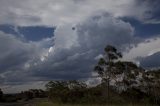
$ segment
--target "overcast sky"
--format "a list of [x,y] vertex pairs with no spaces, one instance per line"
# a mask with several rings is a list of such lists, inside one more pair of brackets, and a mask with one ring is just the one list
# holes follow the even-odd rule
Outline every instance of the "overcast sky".
[[109,44],[114,46],[123,53],[123,60],[132,61],[147,69],[154,68],[159,68],[160,64],[160,6],[160,0],[0,0],[0,88],[7,93],[17,92],[31,88],[42,88],[47,81],[52,80],[62,80],[83,79],[87,80],[91,83],[95,82],[89,78],[93,75],[93,68],[99,57],[103,54],[103,50],[106,45]]

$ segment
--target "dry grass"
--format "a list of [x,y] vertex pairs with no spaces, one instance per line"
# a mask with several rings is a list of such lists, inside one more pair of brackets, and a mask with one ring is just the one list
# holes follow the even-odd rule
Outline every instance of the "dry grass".
[[36,103],[36,106],[151,106],[153,105],[141,104],[123,104],[115,105],[113,104],[107,105],[108,104],[104,105],[88,104],[84,105],[86,104],[57,104],[50,102],[45,101],[47,102],[42,102]]

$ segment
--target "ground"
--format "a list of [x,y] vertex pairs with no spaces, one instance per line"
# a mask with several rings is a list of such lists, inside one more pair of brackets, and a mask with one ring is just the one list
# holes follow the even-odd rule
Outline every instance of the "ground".
[[24,102],[12,103],[0,103],[0,106],[157,106],[155,105],[144,105],[140,104],[134,105],[136,104],[132,105],[134,104],[126,104],[112,105],[114,104],[106,105],[108,104],[104,105],[100,105],[90,104],[86,105],[74,104],[75,105],[71,104],[73,105],[69,104],[56,104],[51,102],[46,99],[35,99],[33,100]]

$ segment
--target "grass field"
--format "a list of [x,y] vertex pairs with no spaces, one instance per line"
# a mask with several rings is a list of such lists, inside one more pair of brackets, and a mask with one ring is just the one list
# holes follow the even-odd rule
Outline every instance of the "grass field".
[[39,102],[38,104],[37,102],[35,106],[156,106],[154,105],[140,104],[121,104],[117,105],[111,104],[109,105],[105,104],[107,105],[102,105],[90,104],[84,105],[86,104],[80,105],[82,104],[55,104],[51,102]]

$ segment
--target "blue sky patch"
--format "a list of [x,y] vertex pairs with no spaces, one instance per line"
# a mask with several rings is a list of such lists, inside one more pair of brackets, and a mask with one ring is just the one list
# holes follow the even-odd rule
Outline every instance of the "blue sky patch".
[[15,27],[11,25],[0,25],[0,31],[4,32],[4,33],[17,35],[18,34],[15,30]]
[[149,38],[154,36],[152,35],[156,35],[160,34],[160,24],[148,24],[150,23],[146,24],[145,24],[135,19],[131,18],[122,18],[122,20],[126,21],[124,22],[129,22],[135,29],[135,36],[143,37],[144,38]]
[[48,38],[53,36],[54,34],[54,29],[56,28],[51,27],[37,26],[33,26],[29,27],[18,27],[19,32],[24,35],[24,36],[27,40],[36,41],[40,40],[44,38]]
[[0,25],[0,31],[4,31],[3,32],[8,34],[12,34],[19,37],[23,36],[26,40],[33,41],[37,41],[41,40],[45,38],[49,38],[53,36],[54,36],[54,32],[55,28],[53,27],[37,26],[20,27],[17,27],[10,25]]

